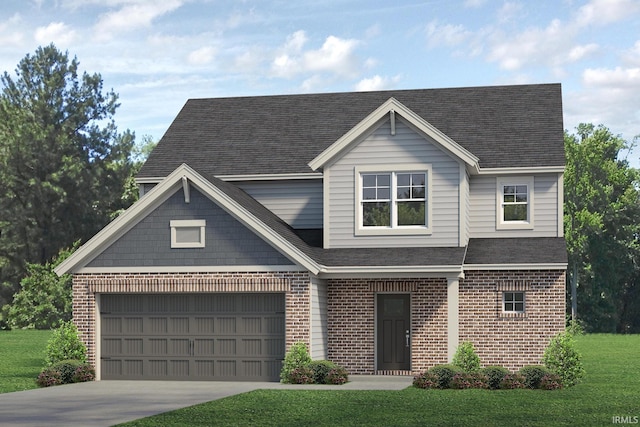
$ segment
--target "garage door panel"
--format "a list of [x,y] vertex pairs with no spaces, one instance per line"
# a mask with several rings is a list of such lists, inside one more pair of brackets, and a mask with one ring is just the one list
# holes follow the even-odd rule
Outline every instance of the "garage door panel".
[[284,356],[285,343],[284,294],[193,294],[167,295],[155,295],[137,296],[132,303],[126,301],[133,295],[101,295],[101,340],[102,378],[107,379],[223,380],[278,380]]

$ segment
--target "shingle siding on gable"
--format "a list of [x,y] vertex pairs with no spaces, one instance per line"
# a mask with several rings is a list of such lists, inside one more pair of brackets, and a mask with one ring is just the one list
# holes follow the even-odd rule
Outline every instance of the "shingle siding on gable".
[[[92,261],[87,267],[183,266],[228,266],[251,265],[289,265],[293,263],[278,252],[218,206],[192,187],[190,204],[185,204],[182,189],[177,192]],[[205,248],[186,248],[172,249],[169,224],[171,220],[185,220],[188,219],[206,219]]]
[[[330,167],[329,175],[331,191],[330,198],[330,219],[329,248],[347,247],[376,247],[441,246],[445,247],[458,246],[459,240],[459,187],[460,165],[456,160],[404,124],[401,119],[396,118],[396,135],[392,137],[389,121],[384,123],[368,137]],[[432,222],[433,234],[428,236],[354,236],[354,230],[356,217],[354,200],[357,190],[355,182],[354,166],[380,165],[381,170],[388,170],[391,165],[400,165],[414,163],[426,163],[432,166],[433,217]]]
[[562,221],[562,218],[558,219],[558,174],[540,174],[534,176],[534,230],[496,230],[496,192],[497,185],[495,176],[472,176],[470,183],[470,238],[509,237],[558,237],[558,221]]
[[321,179],[304,179],[302,180],[290,180],[241,182],[233,183],[236,185],[270,210],[295,229],[319,229],[323,227],[323,191]]

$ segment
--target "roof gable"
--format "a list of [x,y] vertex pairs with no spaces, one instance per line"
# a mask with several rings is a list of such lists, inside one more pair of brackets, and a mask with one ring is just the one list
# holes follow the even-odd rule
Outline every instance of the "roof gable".
[[385,102],[339,139],[312,160],[308,165],[314,170],[321,169],[341,157],[360,137],[378,124],[385,116],[389,115],[393,129],[395,122],[395,115],[399,114],[420,132],[429,137],[441,147],[463,161],[468,167],[477,168],[479,159],[428,122],[392,97]]

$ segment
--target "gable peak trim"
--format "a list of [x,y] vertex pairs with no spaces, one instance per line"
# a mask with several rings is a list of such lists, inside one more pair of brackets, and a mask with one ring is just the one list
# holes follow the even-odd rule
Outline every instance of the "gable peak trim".
[[389,113],[392,124],[392,133],[396,114],[400,115],[421,132],[429,136],[445,149],[463,161],[468,167],[478,169],[479,158],[457,143],[426,120],[401,103],[393,97],[391,97],[356,125],[310,162],[308,164],[311,169],[315,171],[322,168],[331,163],[342,155],[350,145],[382,119]]

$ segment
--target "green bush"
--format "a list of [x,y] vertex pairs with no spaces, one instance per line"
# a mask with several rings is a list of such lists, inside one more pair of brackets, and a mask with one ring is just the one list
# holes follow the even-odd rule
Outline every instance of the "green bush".
[[525,378],[521,374],[517,373],[507,373],[500,383],[500,389],[521,389],[526,388],[525,383]]
[[413,385],[415,387],[425,389],[430,389],[439,388],[439,377],[434,372],[426,371],[414,376]]
[[554,390],[562,388],[561,378],[557,375],[553,373],[549,373],[542,378],[540,384],[540,388],[546,390]]
[[463,372],[459,367],[452,365],[436,365],[428,370],[429,373],[435,375],[437,379],[438,388],[445,389],[450,388],[451,382],[454,376],[459,373]]
[[485,389],[489,388],[488,378],[485,374],[478,372],[464,372],[454,375],[451,381],[451,388],[458,389],[468,389],[470,388]]
[[287,382],[293,384],[311,384],[315,383],[313,370],[307,366],[302,366],[293,369],[290,373]]
[[39,375],[36,380],[39,387],[46,387],[58,385],[63,384],[62,375],[60,371],[50,367],[44,369]]
[[562,332],[552,338],[549,345],[545,350],[543,357],[543,363],[551,372],[557,374],[560,378],[563,386],[572,386],[580,382],[585,373],[580,354],[576,348],[573,334],[568,332]]
[[75,383],[94,381],[95,377],[95,371],[93,367],[86,363],[81,364],[75,371],[72,377],[72,382]]
[[480,371],[488,377],[488,384],[489,388],[494,390],[500,388],[500,384],[503,379],[506,375],[510,373],[507,369],[501,366],[487,366]]
[[480,368],[480,357],[476,354],[475,349],[472,343],[468,341],[460,343],[453,357],[452,364],[460,368],[466,372],[477,372]]
[[315,384],[327,384],[327,376],[331,370],[337,368],[337,365],[333,362],[326,360],[319,360],[317,361],[311,361],[308,366],[313,372],[313,376]]
[[348,382],[348,372],[344,367],[340,366],[336,366],[336,367],[332,369],[328,372],[325,380],[326,384],[342,385]]
[[44,368],[36,380],[37,384],[41,387],[46,387],[63,384],[91,381],[95,379],[95,370],[88,364],[78,360],[63,360],[55,363],[50,366]]
[[72,321],[62,323],[58,329],[54,330],[50,339],[47,344],[46,350],[45,361],[46,366],[50,366],[57,362],[67,360],[78,360],[82,362],[86,362],[86,348],[84,344],[79,338],[77,329],[75,325]]
[[544,376],[550,373],[550,372],[546,367],[538,365],[531,365],[529,366],[525,366],[518,371],[525,379],[525,387],[532,389],[536,389],[540,388],[541,381]]
[[[292,381],[292,374],[295,369],[307,367],[312,362],[306,346],[303,342],[298,342],[293,344],[285,356],[282,369],[280,374],[281,382],[286,383],[296,383]],[[311,376],[313,379],[313,371],[311,371]]]
[[63,384],[73,383],[73,377],[77,369],[85,363],[78,360],[62,360],[64,361],[59,361],[50,366],[51,369],[56,370],[61,374]]

